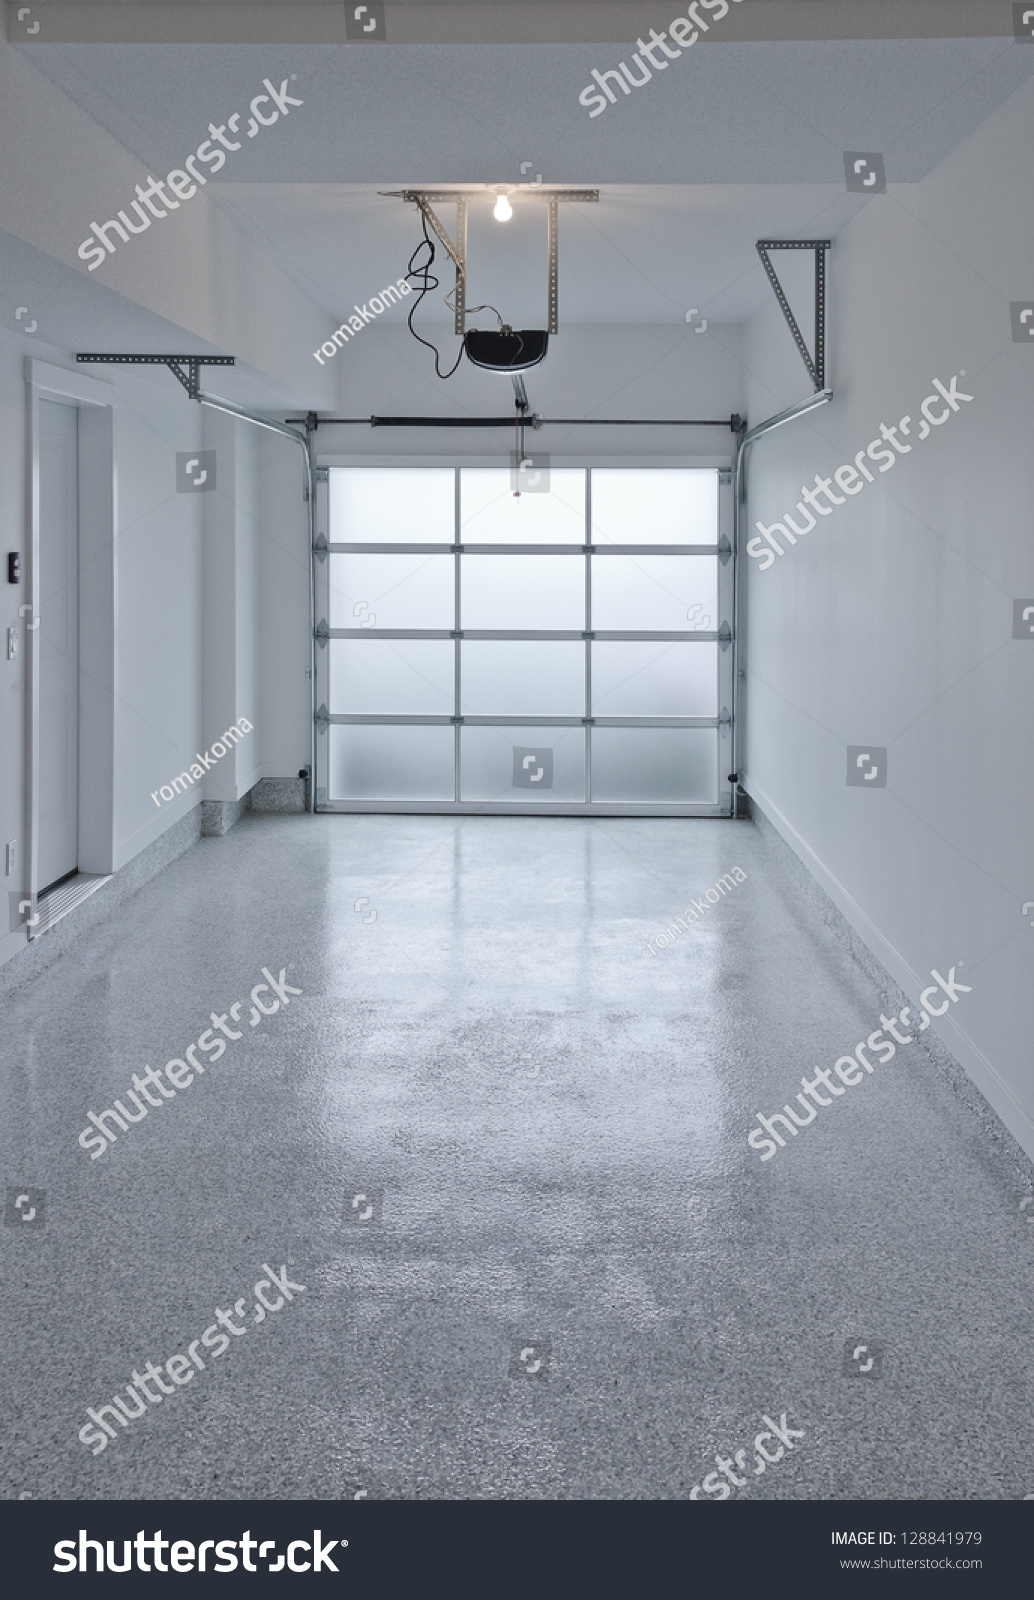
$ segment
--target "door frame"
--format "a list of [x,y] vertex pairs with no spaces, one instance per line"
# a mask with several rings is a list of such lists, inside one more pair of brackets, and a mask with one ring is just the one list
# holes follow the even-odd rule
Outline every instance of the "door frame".
[[108,876],[114,871],[114,783],[116,643],[116,546],[115,389],[105,381],[28,357],[25,371],[28,409],[29,534],[24,606],[29,608],[26,620],[24,809],[25,829],[24,870],[28,903],[24,924],[30,941],[42,932],[38,905],[40,668],[38,618],[40,559],[40,399],[46,399],[78,407],[79,597],[79,693],[78,872]]

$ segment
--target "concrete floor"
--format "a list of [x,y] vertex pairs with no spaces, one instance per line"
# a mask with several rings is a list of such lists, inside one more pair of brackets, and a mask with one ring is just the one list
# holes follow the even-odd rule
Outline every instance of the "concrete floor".
[[[755,1111],[778,1109],[801,1080],[878,1027],[880,995],[806,903],[753,825],[694,820],[249,816],[224,839],[205,839],[8,1005],[2,1071],[4,1185],[46,1190],[45,1225],[24,1226],[9,1207],[0,1263],[6,1409],[2,1492],[11,1498],[682,1497],[739,1448],[751,1476],[734,1498],[1022,1497],[1034,1490],[1030,1324],[1034,1223],[1019,1172],[916,1043],[842,1099],[767,1164],[745,1144]],[[243,1035],[217,1063],[92,1160],[77,1135],[143,1071],[178,1055],[237,1000]],[[238,1300],[246,1333],[171,1393],[93,1457],[78,1430],[143,1368],[181,1353]],[[645,943],[734,866],[748,878],[658,957]],[[304,992],[251,1028],[248,995],[265,965]],[[803,1432],[792,1450],[757,1476],[753,1443],[767,1416]],[[259,1322],[252,1289],[266,1263],[305,1289]],[[876,1377],[842,1371],[847,1340],[877,1352]]]

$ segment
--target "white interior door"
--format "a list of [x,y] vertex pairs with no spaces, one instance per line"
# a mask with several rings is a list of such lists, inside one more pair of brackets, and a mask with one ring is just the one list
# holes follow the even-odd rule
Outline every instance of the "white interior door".
[[79,678],[78,408],[41,398],[39,437],[40,509],[39,534],[39,733],[39,817],[38,878],[40,893],[78,868]]

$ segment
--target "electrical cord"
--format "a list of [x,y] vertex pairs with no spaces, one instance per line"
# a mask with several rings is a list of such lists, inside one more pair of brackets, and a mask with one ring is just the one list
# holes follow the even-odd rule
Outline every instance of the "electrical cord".
[[[441,379],[447,379],[455,373],[465,352],[465,345],[462,344],[454,366],[446,373],[441,372],[439,364],[439,351],[435,345],[418,334],[413,325],[413,317],[424,295],[439,286],[439,280],[432,271],[437,251],[436,243],[428,231],[426,215],[421,211],[423,237],[409,259],[406,280],[417,279],[419,291],[407,317],[407,324],[412,336],[434,352],[436,375]],[[503,319],[497,308],[489,304],[468,308],[468,316],[483,310],[491,310],[497,317],[501,331],[507,330]],[[446,306],[455,313],[454,297],[456,291],[455,287],[444,296]],[[429,253],[425,261],[417,267],[413,265],[425,245]]]
[[[413,326],[413,316],[425,294],[439,286],[439,281],[432,271],[437,249],[428,231],[426,216],[421,212],[423,237],[409,259],[406,280],[418,279],[419,292],[410,310],[407,321],[410,332],[417,341],[431,349],[434,355],[436,375],[441,379],[447,379],[455,373],[464,355],[464,347],[462,343],[454,366],[446,373],[441,372],[439,364],[439,351],[435,345],[418,334]],[[413,266],[425,245],[429,253],[425,262],[418,266]]]
[[[487,303],[482,305],[467,308],[467,315],[471,316],[485,309],[493,311],[499,321],[499,330],[504,331],[507,326],[498,310],[492,305]],[[454,298],[456,291],[456,285],[444,296],[446,306],[455,313]]]

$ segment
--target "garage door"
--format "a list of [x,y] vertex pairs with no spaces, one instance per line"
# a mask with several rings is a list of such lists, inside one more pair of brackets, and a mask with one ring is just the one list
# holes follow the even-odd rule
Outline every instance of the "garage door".
[[728,492],[717,469],[564,466],[521,482],[508,467],[330,467],[320,491],[317,561],[317,809],[346,811],[541,812],[572,814],[720,814],[729,810],[729,711],[734,662]]

